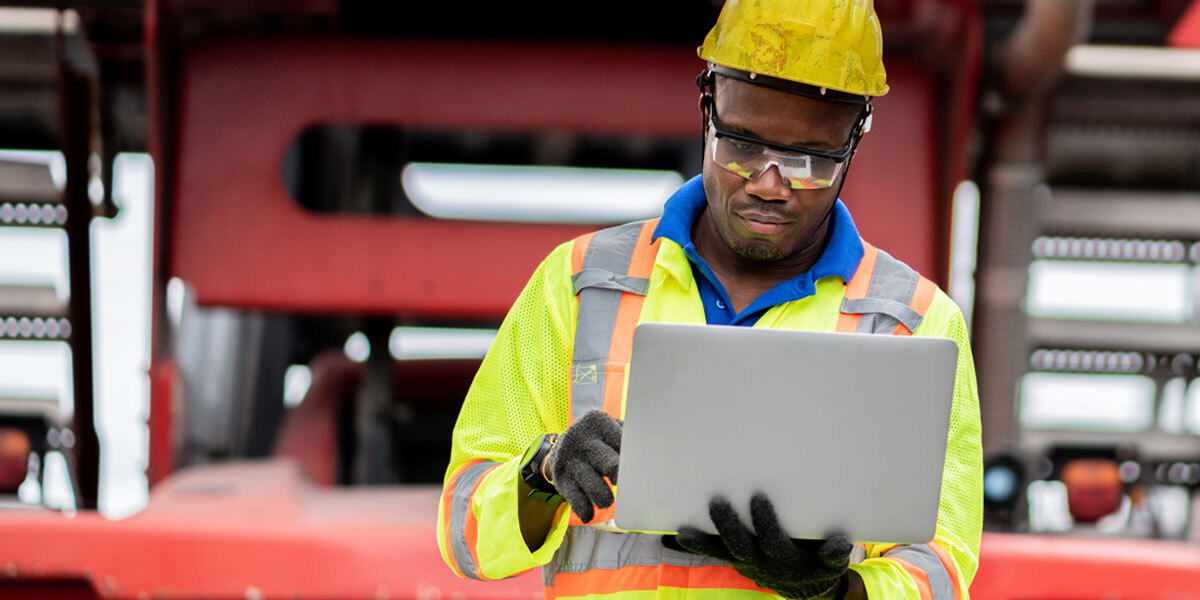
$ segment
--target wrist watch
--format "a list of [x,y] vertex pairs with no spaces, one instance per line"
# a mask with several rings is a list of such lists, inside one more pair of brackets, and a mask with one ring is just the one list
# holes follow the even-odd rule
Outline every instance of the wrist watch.
[[839,579],[837,583],[825,594],[827,596],[832,593],[831,600],[844,600],[849,587],[849,573],[844,573]]
[[558,434],[550,433],[541,436],[532,444],[523,457],[523,461],[520,471],[523,481],[533,489],[528,497],[548,503],[557,503],[563,500],[552,483],[543,472],[542,467],[546,457],[557,440]]

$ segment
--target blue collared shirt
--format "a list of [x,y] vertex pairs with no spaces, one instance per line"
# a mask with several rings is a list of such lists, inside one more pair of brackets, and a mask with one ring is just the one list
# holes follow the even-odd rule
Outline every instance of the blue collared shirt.
[[816,281],[827,276],[840,276],[846,282],[852,278],[865,254],[860,236],[848,210],[840,199],[836,201],[830,219],[830,237],[826,249],[810,270],[778,284],[758,297],[740,313],[735,313],[726,290],[706,262],[696,251],[691,235],[692,227],[707,205],[701,174],[687,182],[668,199],[653,238],[665,237],[680,245],[691,263],[708,324],[747,326],[754,325],[766,310],[776,305],[805,298],[814,294]]

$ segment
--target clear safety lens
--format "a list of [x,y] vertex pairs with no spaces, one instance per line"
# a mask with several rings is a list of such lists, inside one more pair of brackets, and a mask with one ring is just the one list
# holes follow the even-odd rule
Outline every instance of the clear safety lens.
[[750,179],[762,173],[771,165],[776,166],[780,175],[792,189],[823,189],[832,186],[841,170],[843,164],[827,158],[798,153],[776,151],[764,146],[730,138],[713,135],[711,139],[713,161],[723,168],[746,179]]

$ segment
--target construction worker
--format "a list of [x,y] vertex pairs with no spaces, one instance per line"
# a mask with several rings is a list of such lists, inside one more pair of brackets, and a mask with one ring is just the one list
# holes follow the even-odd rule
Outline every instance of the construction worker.
[[[708,64],[699,80],[706,147],[702,175],[687,182],[667,202],[661,219],[606,229],[560,245],[537,268],[502,325],[469,392],[456,425],[439,514],[438,538],[444,559],[458,575],[483,580],[506,578],[542,566],[546,598],[600,595],[623,598],[727,597],[964,599],[977,567],[982,517],[980,426],[974,370],[961,311],[936,286],[896,259],[861,240],[849,212],[838,196],[857,146],[870,126],[872,98],[887,93],[879,23],[870,0],[728,0],[698,53]],[[622,429],[624,379],[634,327],[641,322],[675,322],[946,337],[958,343],[959,355],[951,418],[935,539],[927,545],[852,544],[841,536],[826,540],[792,540],[777,524],[773,505],[790,499],[755,496],[748,508],[713,497],[709,512],[719,536],[686,527],[675,536],[624,533],[592,527],[611,518]],[[878,445],[881,452],[902,439],[848,441]]]

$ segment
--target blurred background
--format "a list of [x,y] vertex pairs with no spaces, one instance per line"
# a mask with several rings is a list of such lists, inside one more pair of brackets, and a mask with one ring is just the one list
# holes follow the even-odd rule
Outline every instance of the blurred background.
[[[73,2],[0,2],[0,593],[38,597],[423,597],[540,598],[536,575],[485,586],[453,579],[433,544],[437,498],[459,405],[504,313],[539,260],[557,244],[604,225],[657,216],[666,198],[702,166],[695,49],[715,20],[720,1],[420,5],[346,0],[97,0]],[[865,236],[939,283],[961,306],[971,325],[984,428],[986,529],[976,597],[1200,597],[1200,5],[1196,0],[874,0],[883,24],[889,85],[842,195]]]

